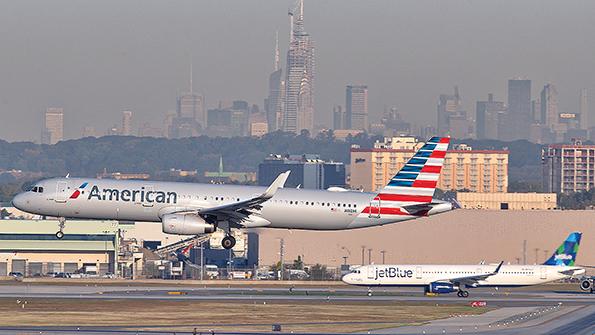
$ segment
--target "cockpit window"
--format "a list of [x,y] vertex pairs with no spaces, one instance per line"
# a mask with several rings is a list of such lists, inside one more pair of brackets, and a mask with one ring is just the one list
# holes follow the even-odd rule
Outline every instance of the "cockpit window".
[[44,192],[44,188],[40,186],[39,188],[38,186],[38,193],[43,193]]
[[30,189],[31,192],[39,193],[43,193],[44,189],[43,187],[39,186],[35,186]]
[[31,191],[34,192],[38,192],[38,187],[36,186],[32,188]]

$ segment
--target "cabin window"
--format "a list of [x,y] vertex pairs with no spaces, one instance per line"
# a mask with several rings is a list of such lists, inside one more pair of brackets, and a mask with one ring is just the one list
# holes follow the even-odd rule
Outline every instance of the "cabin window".
[[309,205],[309,202],[306,202],[306,205]]

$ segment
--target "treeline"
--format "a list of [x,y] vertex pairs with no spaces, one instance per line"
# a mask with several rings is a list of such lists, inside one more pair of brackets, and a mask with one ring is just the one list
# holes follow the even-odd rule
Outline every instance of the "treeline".
[[377,138],[370,137],[364,134],[348,138],[346,142],[334,140],[332,136],[326,135],[310,138],[307,134],[295,135],[276,131],[261,138],[245,137],[223,138],[212,138],[204,136],[191,138],[176,139],[112,136],[63,141],[55,145],[40,145],[28,142],[20,142],[10,143],[0,140],[0,170],[8,170],[12,169],[35,172],[42,172],[47,176],[57,176],[66,175],[91,177],[107,169],[108,173],[116,171],[126,173],[140,172],[152,174],[173,168],[187,170],[218,171],[219,157],[223,156],[225,171],[256,171],[258,164],[271,153],[286,154],[299,154],[308,153],[319,154],[324,159],[349,163],[349,149],[352,144],[358,144],[364,147],[371,147]]

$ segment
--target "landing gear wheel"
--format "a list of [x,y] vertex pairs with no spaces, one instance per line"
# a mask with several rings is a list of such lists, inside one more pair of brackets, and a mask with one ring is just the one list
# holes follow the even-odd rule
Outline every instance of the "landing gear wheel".
[[367,294],[368,297],[371,297],[373,294],[371,289],[368,289]]
[[222,240],[222,244],[223,248],[228,249],[230,249],[234,247],[236,243],[236,241],[234,237],[230,235],[226,235]]
[[65,236],[64,235],[63,231],[65,226],[65,221],[66,221],[64,217],[60,217],[59,219],[58,217],[59,225],[59,230],[55,235],[57,239],[61,239]]
[[467,298],[469,296],[469,292],[467,291],[460,291],[457,293],[460,293],[459,297]]

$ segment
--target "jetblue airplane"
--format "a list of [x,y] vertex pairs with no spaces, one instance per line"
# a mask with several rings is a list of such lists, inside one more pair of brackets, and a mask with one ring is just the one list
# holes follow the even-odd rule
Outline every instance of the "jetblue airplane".
[[426,293],[448,293],[457,292],[458,297],[468,297],[469,293],[464,288],[528,286],[541,284],[584,274],[585,268],[575,266],[576,257],[582,234],[578,232],[572,232],[568,237],[545,263],[541,265],[503,265],[503,261],[497,265],[369,265],[358,267],[350,273],[343,276],[342,280],[347,284],[371,287],[376,286],[414,286],[423,287]]
[[367,193],[334,188],[327,190],[289,189],[283,187],[289,175],[289,171],[280,174],[268,188],[251,186],[220,185],[172,182],[116,180],[83,178],[55,178],[39,181],[29,191],[16,195],[12,202],[16,208],[31,213],[59,218],[59,230],[56,235],[60,240],[64,235],[65,218],[161,222],[163,231],[168,234],[189,235],[209,234],[220,228],[227,233],[221,244],[226,250],[236,245],[230,229],[263,227],[312,230],[340,230],[379,226],[450,211],[455,206],[451,203],[432,199],[434,194],[450,139],[446,137],[434,137],[425,143],[379,193]]

